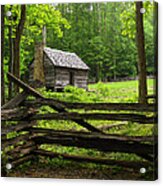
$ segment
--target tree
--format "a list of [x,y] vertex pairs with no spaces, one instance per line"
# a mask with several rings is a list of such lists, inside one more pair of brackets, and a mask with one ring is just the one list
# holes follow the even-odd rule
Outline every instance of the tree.
[[1,104],[2,106],[5,102],[5,93],[4,78],[4,5],[1,5]]
[[[12,16],[13,15],[9,16],[9,20],[8,31],[9,33],[8,34],[9,50],[9,58],[8,71],[11,73],[13,73],[13,45],[12,30]],[[13,82],[9,81],[8,88],[8,99],[11,99],[12,97],[13,91],[12,93],[13,89],[12,87],[12,83]],[[9,10],[11,13],[12,11],[12,4]]]
[[[54,33],[57,37],[62,37],[63,34],[62,29],[63,27],[69,28],[69,25],[66,19],[63,18],[61,14],[58,10],[55,10],[55,6],[48,4],[41,4],[39,5],[27,5],[29,6],[23,5],[5,5],[6,9],[6,11],[11,11],[12,13],[12,19],[5,19],[5,25],[9,26],[9,30],[6,29],[6,33],[5,38],[6,42],[10,47],[7,47],[7,51],[5,55],[5,59],[6,59],[8,65],[10,66],[11,58],[11,38],[13,41],[13,74],[18,77],[20,77],[20,75],[24,75],[26,69],[27,72],[28,68],[27,69],[28,65],[32,60],[34,55],[33,51],[35,43],[38,42],[36,43],[42,42],[42,30],[44,25],[52,28]],[[14,88],[14,93],[18,92],[18,88],[16,85]],[[8,68],[9,72],[12,68]],[[12,27],[12,35],[11,32],[11,25]],[[10,87],[10,83],[9,81],[9,85]],[[12,11],[11,9],[12,6]]]
[[143,15],[144,14],[140,13],[140,9],[143,8],[143,3],[141,2],[136,2],[136,21],[137,39],[138,57],[138,68],[139,86],[139,103],[146,103],[147,101],[146,97],[147,95],[147,85],[146,68],[146,62],[145,45],[144,32],[143,19]]
[[[16,31],[14,42],[14,52],[13,67],[13,74],[17,77],[19,78],[20,76],[20,44],[23,31],[26,18],[26,5],[21,5],[21,16],[19,22],[17,26]],[[13,86],[15,87],[14,90],[15,92],[19,92],[19,87],[17,85]]]
[[[36,43],[42,42],[42,30],[45,25],[47,29],[47,46],[49,47],[76,53],[90,68],[89,76],[92,80],[101,81],[109,81],[115,79],[134,77],[138,74],[137,55],[138,52],[135,40],[136,32],[136,18],[135,13],[136,7],[134,3],[127,2],[123,3],[113,2],[115,3],[79,3],[59,4],[55,5],[51,4],[44,4],[30,5],[26,6],[26,19],[21,37],[20,54],[20,76],[25,77],[23,75],[29,72],[28,66],[34,57],[34,47]],[[153,17],[152,4],[147,2],[142,5],[147,9],[143,19],[144,23],[145,46],[147,71],[148,75],[154,75],[154,67],[153,63],[154,53],[153,35]],[[12,39],[16,39],[16,30],[21,17],[21,5],[12,5]],[[9,60],[9,51],[8,24],[6,22],[5,31],[5,57],[4,61],[5,65],[5,73],[7,70],[6,65],[7,67]],[[10,10],[10,5],[5,5],[5,11]],[[9,21],[6,17],[4,21]]]

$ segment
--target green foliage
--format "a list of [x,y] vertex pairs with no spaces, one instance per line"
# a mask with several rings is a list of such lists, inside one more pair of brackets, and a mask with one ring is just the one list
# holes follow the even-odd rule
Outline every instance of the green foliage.
[[[67,51],[71,51],[77,53],[90,68],[89,77],[92,81],[106,81],[118,78],[127,77],[134,77],[138,74],[137,69],[137,51],[135,39],[136,29],[136,22],[135,3],[131,2],[119,3],[118,2],[114,3],[108,2],[110,3],[65,4],[60,4],[55,8],[61,11],[64,17],[70,22],[71,26],[70,30],[65,30],[62,38],[55,38],[53,34],[51,29],[48,29],[48,45],[53,48],[58,48]],[[144,6],[146,8],[146,12],[144,16],[145,40],[146,45],[147,71],[149,75],[154,73],[154,60],[152,56],[154,56],[153,44],[153,31],[150,29],[153,28],[153,4],[145,1]]]
[[[113,3],[90,3],[64,4],[50,5],[52,4],[27,5],[26,19],[25,26],[21,40],[21,49],[20,53],[21,63],[20,62],[21,75],[25,74],[29,70],[29,66],[28,66],[33,59],[34,55],[34,43],[42,41],[42,29],[45,25],[47,29],[47,46],[63,50],[77,53],[90,68],[89,77],[90,81],[108,81],[114,79],[126,77],[136,77],[138,73],[137,70],[137,51],[135,39],[136,28],[135,3],[130,2],[120,3]],[[148,75],[153,75],[155,67],[154,61],[153,18],[153,9],[154,5],[146,1],[144,4],[146,11],[144,15],[144,21],[145,41],[147,64],[147,71]],[[15,33],[20,17],[20,5],[5,5],[5,12],[12,10],[12,16],[10,20],[6,15],[5,18],[5,72],[8,72],[9,50],[8,35],[9,33],[8,26],[12,26],[12,32],[13,30],[12,38],[15,39]],[[6,84],[7,86],[7,79],[5,79]]]
[[[55,9],[55,6],[54,6],[50,4],[36,4],[32,5],[26,5],[26,16],[25,25],[21,39],[20,58],[20,74],[23,75],[28,71],[28,65],[30,64],[34,57],[34,44],[40,42],[42,42],[42,31],[44,25],[52,30],[53,30],[53,34],[57,37],[62,37],[63,35],[63,30],[65,29],[69,29],[70,25],[67,20],[63,17],[60,11]],[[9,11],[13,12],[10,18],[6,16],[5,17],[5,41],[6,45],[5,52],[5,72],[9,71],[8,70],[9,54],[9,31],[8,26],[12,26],[12,39],[15,39],[16,35],[16,29],[18,25],[20,18],[20,12],[21,14],[20,7],[22,5],[5,5],[5,12]]]

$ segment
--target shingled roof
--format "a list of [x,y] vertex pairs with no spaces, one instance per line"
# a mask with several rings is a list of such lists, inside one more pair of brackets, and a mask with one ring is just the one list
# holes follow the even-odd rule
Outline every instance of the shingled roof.
[[61,67],[73,68],[78,69],[89,70],[89,67],[74,53],[67,52],[59,50],[48,48],[46,47],[45,49],[44,47],[44,51],[48,57],[54,65],[54,66]]

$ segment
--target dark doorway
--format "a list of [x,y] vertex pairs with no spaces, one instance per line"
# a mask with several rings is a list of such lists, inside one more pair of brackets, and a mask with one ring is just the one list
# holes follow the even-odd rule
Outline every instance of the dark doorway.
[[74,73],[72,72],[70,72],[70,85],[74,85]]

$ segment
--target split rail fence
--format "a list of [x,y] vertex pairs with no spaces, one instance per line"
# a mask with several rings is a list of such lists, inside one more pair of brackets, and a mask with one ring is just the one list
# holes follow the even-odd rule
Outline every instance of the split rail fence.
[[[61,157],[65,159],[81,162],[81,161],[126,167],[139,169],[142,167],[147,167],[149,166],[153,168],[157,165],[157,136],[154,135],[150,136],[126,136],[111,134],[106,134],[105,128],[113,127],[117,124],[100,127],[102,128],[91,125],[87,120],[99,120],[122,121],[126,121],[135,122],[143,126],[147,124],[157,126],[156,104],[120,103],[70,103],[52,99],[48,99],[43,96],[34,89],[8,72],[8,77],[11,81],[19,86],[23,91],[3,106],[1,111],[2,129],[2,158],[5,153],[5,157],[2,161],[2,167],[6,168],[6,163],[11,163],[12,167],[13,168],[29,160],[33,161],[36,157],[43,156],[53,158]],[[45,151],[39,147],[43,144],[52,144],[71,147],[70,146],[81,148],[94,149],[104,152],[117,152],[135,154],[141,157],[143,161],[130,161],[116,160],[104,158],[90,157],[75,155],[55,153],[50,151]],[[36,125],[38,120],[70,120],[85,128],[87,130],[77,131],[68,131],[40,128]],[[54,109],[54,113],[40,114],[38,112],[38,108],[44,105],[47,105]],[[86,112],[82,113],[78,112],[71,112],[72,109],[78,110],[82,109],[86,111],[97,111],[93,113]],[[101,113],[101,111],[121,111],[119,113]],[[17,136],[15,137],[10,137],[10,132],[16,132]],[[28,96],[33,96],[35,99],[29,99]],[[131,111],[128,113],[125,111]]]

